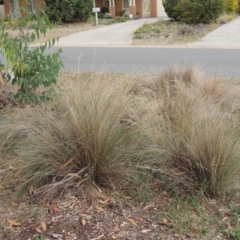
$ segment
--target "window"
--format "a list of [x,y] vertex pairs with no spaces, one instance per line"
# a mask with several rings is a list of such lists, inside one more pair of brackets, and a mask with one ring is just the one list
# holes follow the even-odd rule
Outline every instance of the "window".
[[37,5],[36,0],[29,0],[28,3],[27,8],[28,6],[28,11],[31,13],[36,13],[37,11]]
[[109,0],[104,0],[104,6],[108,8],[109,8]]
[[127,0],[123,0],[123,7],[124,9],[128,9],[129,7],[129,1]]
[[10,0],[10,4],[11,10],[13,13],[15,9],[14,0]]

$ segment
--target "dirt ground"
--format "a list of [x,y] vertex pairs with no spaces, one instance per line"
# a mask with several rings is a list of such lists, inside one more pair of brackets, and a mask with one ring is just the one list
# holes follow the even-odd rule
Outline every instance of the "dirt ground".
[[[1,189],[2,185],[0,184],[1,193],[0,202],[0,239],[13,240],[101,240],[119,239],[122,240],[146,240],[151,239],[158,240],[162,239],[167,240],[182,239],[214,239],[231,239],[218,232],[216,232],[214,227],[212,233],[208,233],[207,236],[201,235],[198,229],[197,222],[191,222],[190,231],[183,235],[176,232],[176,227],[169,214],[170,205],[173,200],[171,192],[164,191],[152,201],[144,202],[134,200],[131,196],[123,196],[120,197],[113,192],[103,193],[105,191],[93,185],[83,194],[78,194],[72,191],[64,197],[55,200],[48,203],[42,203],[38,201],[41,199],[33,199],[30,194],[19,198],[13,197],[12,192],[13,189]],[[205,200],[203,204],[206,214],[217,214],[219,206],[209,200]]]
[[55,25],[52,30],[51,30],[47,32],[46,36],[41,36],[39,40],[36,41],[36,43],[41,43],[53,38],[58,38],[67,36],[78,32],[85,31],[99,27],[105,25],[102,25],[96,26],[94,22],[78,22],[76,23],[72,23],[60,25]]

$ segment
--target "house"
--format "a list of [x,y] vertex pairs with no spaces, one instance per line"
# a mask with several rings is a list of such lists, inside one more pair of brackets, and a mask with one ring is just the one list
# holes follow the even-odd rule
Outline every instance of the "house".
[[[102,8],[106,6],[109,10],[109,13],[111,13],[113,17],[118,16],[120,12],[124,10],[125,14],[129,15],[130,14],[134,15],[139,15],[139,17],[165,17],[167,16],[165,12],[163,7],[162,0],[93,0],[93,6]],[[15,19],[26,14],[23,10],[19,11],[20,8],[28,9],[28,11],[33,13],[37,12],[37,10],[43,6],[44,0],[4,0],[4,7],[6,16],[10,16]]]
[[4,19],[5,17],[5,12],[3,2],[3,0],[0,0],[0,19]]
[[167,16],[164,9],[162,2],[162,0],[93,0],[93,3],[95,7],[99,7],[101,8],[106,7],[109,9],[109,13],[113,16],[117,16],[120,12],[124,10],[127,15],[131,14],[135,16],[135,15],[139,15],[141,17],[165,17]]
[[[23,0],[4,0],[4,4],[5,14],[7,16],[11,16],[12,19],[18,18],[25,15],[27,13],[23,11],[23,8],[28,10],[28,12],[32,13],[36,13],[40,7],[41,8],[43,6],[44,0],[27,0],[29,1]],[[20,12],[19,10],[20,8]]]

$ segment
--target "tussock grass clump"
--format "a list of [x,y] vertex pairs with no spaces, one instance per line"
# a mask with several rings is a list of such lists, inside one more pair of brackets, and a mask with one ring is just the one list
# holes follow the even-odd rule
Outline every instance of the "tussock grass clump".
[[225,24],[233,20],[239,16],[235,13],[224,13],[220,15],[216,20],[217,24]]
[[169,68],[157,76],[138,76],[134,78],[115,76],[114,81],[111,74],[91,75],[83,81],[76,79],[72,89],[69,85],[52,101],[33,108],[21,109],[12,113],[0,116],[0,147],[1,155],[8,159],[7,164],[15,167],[14,177],[21,180],[21,189],[26,190],[32,185],[36,194],[56,195],[68,188],[73,188],[77,191],[81,191],[83,184],[95,182],[102,186],[117,186],[121,185],[121,189],[138,189],[142,181],[145,189],[151,189],[152,181],[156,182],[156,178],[160,178],[160,182],[169,187],[179,186],[190,191],[198,191],[210,196],[218,196],[234,188],[239,188],[240,173],[239,111],[240,101],[240,85],[226,80],[220,80],[205,75],[193,67],[185,69]]
[[[53,103],[33,109],[19,111],[12,115],[12,125],[6,124],[0,133],[2,135],[9,135],[13,141],[20,132],[19,126],[14,131],[14,126],[22,125],[26,132],[26,136],[13,145],[5,144],[18,150],[18,159],[13,163],[17,170],[16,175],[25,177],[22,186],[25,190],[32,186],[36,189],[38,193],[47,191],[49,194],[53,195],[64,188],[78,184],[78,186],[87,181],[94,181],[101,185],[107,186],[117,184],[119,179],[123,179],[128,173],[127,168],[124,168],[125,165],[130,165],[130,161],[136,154],[137,145],[139,141],[137,136],[139,132],[136,124],[127,122],[127,118],[128,108],[132,102],[131,98],[128,94],[129,90],[129,84],[118,84],[114,87],[102,78],[83,84],[59,95],[59,96]],[[4,144],[2,141],[2,150]]]
[[[220,195],[230,188],[238,186],[240,165],[239,158],[240,154],[239,135],[239,121],[234,115],[232,110],[233,106],[239,105],[239,97],[236,91],[236,86],[208,77],[202,75],[193,68],[183,70],[172,69],[164,72],[157,78],[150,82],[142,84],[141,88],[146,88],[150,89],[154,92],[152,101],[155,106],[147,119],[145,128],[158,149],[161,158],[151,163],[156,171],[156,166],[165,169],[165,176],[173,185],[179,183],[191,189],[201,190],[206,194],[213,196]],[[235,103],[230,101],[235,97]]]

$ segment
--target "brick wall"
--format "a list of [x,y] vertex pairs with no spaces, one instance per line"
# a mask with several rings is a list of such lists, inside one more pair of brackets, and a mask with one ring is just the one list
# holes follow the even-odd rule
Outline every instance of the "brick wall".
[[116,16],[116,12],[115,7],[109,7],[109,13],[112,14],[113,18],[114,17]]
[[24,9],[27,9],[27,4],[25,0],[19,0],[19,4],[20,8],[24,8],[22,9],[21,10],[21,14],[22,16],[26,16],[27,14],[26,10]]
[[10,4],[9,0],[4,0],[4,7],[6,16],[10,15]]
[[[10,2],[9,0],[5,0],[4,3],[5,13],[6,15],[10,15]],[[19,6],[25,8],[27,8],[26,0],[19,0]],[[42,7],[43,7],[44,0],[37,0],[37,5],[39,9]],[[22,10],[21,11],[21,15],[24,16],[26,15],[26,12]]]
[[103,8],[104,4],[103,0],[96,0],[96,7],[99,7],[100,9]]
[[136,2],[136,14],[140,14],[139,15],[141,18],[143,16],[142,9],[142,0],[135,0]]
[[136,6],[129,6],[129,14],[132,14],[134,17],[136,14]]
[[44,4],[44,0],[37,0],[37,5],[38,9],[41,9],[42,8]]
[[[150,0],[151,16],[152,17],[157,17],[157,0]],[[138,16],[143,17],[143,9],[142,0],[136,0],[136,12],[140,15]]]
[[119,15],[119,12],[123,10],[123,1],[121,0],[115,0],[116,14]]
[[157,0],[151,0],[151,17],[157,17]]

